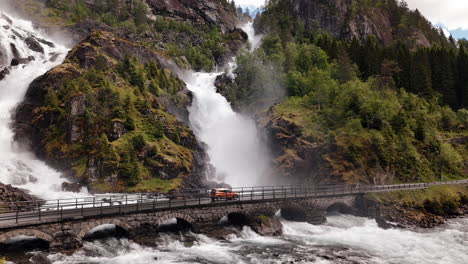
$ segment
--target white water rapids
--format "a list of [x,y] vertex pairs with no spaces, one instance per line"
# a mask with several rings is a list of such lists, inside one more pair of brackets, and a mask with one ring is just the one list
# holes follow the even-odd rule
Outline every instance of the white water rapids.
[[11,127],[13,113],[16,107],[22,100],[29,86],[32,81],[63,61],[68,49],[56,43],[51,47],[44,44],[40,44],[44,49],[44,53],[34,51],[29,48],[25,41],[27,37],[33,36],[38,39],[47,39],[47,37],[33,27],[32,23],[7,14],[2,17],[0,11],[0,71],[2,66],[9,65],[14,56],[12,45],[16,47],[19,58],[27,58],[32,55],[35,59],[24,65],[12,66],[8,75],[0,83],[0,182],[29,190],[33,194],[43,198],[52,199],[60,197],[70,197],[75,194],[61,192],[61,184],[63,180],[60,173],[50,168],[27,151],[18,148],[14,141],[14,133]]
[[227,264],[250,263],[254,264],[265,263],[366,263],[373,264],[377,263],[408,264],[422,263],[431,264],[463,264],[468,263],[468,219],[451,220],[445,225],[435,229],[412,231],[395,229],[385,230],[378,228],[374,220],[346,215],[330,215],[326,225],[315,226],[305,223],[289,222],[281,219],[284,229],[284,235],[280,237],[263,237],[256,234],[248,228],[244,228],[242,232],[228,236],[226,241],[215,240],[202,235],[191,234],[196,240],[192,243],[184,243],[179,241],[177,236],[163,236],[155,247],[147,247],[136,244],[126,239],[119,240],[114,238],[97,242],[86,242],[83,249],[70,256],[62,254],[49,255],[47,259],[56,264],[89,263],[123,264],[130,263],[138,264],[161,263],[182,263]]

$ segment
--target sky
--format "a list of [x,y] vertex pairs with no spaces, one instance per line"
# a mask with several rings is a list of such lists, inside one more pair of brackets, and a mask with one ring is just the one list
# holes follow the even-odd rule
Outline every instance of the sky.
[[256,7],[264,5],[265,1],[266,0],[234,0],[236,4],[236,5],[245,6],[256,6]]
[[468,38],[468,16],[465,14],[468,10],[468,0],[407,0],[408,6],[412,9],[416,9],[416,8],[434,24],[439,25],[449,30],[455,38],[459,38],[463,37]]
[[[406,0],[410,9],[419,9],[423,15],[427,17],[434,25],[439,25],[450,32],[455,38],[460,38],[464,37],[468,39],[468,15],[466,14],[468,10],[468,0]],[[237,5],[246,6],[260,6],[264,4],[265,0],[235,0]]]

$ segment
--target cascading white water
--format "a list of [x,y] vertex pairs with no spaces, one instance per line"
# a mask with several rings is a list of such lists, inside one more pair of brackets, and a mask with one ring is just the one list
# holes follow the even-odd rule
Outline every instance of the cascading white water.
[[[0,67],[9,65],[13,58],[19,58],[27,64],[10,67],[10,72],[0,83],[0,182],[13,185],[28,190],[33,194],[43,198],[52,199],[67,196],[76,196],[71,193],[65,193],[61,191],[60,184],[65,181],[58,172],[50,168],[27,151],[19,149],[14,142],[14,134],[11,127],[12,119],[12,114],[17,104],[21,102],[31,82],[36,78],[62,62],[68,50],[66,47],[46,41],[47,37],[33,27],[32,23],[7,14],[0,13],[0,63]],[[30,37],[44,43],[35,42],[43,48],[43,52],[33,51],[25,40]]]
[[[270,161],[268,151],[266,147],[262,142],[255,121],[250,118],[237,113],[232,108],[229,102],[220,94],[216,92],[215,82],[217,77],[224,72],[212,73],[198,73],[192,73],[191,79],[187,80],[188,89],[192,91],[194,95],[194,100],[192,105],[189,109],[190,115],[190,121],[195,133],[199,140],[207,144],[208,148],[207,151],[211,164],[216,168],[216,176],[215,181],[228,183],[233,186],[254,186],[266,183],[261,180],[267,177],[270,167]],[[257,47],[260,41],[259,36],[255,36],[252,22],[248,22],[243,28],[249,34],[249,38],[253,38],[252,48]],[[233,71],[236,67],[235,62],[231,62],[228,66],[228,70],[231,76]]]
[[223,181],[233,186],[254,186],[262,183],[260,178],[268,172],[269,166],[268,152],[262,143],[254,120],[234,112],[228,101],[220,94],[216,92],[216,88],[214,84],[216,79],[221,73],[193,73],[192,78],[187,84],[189,89],[194,93],[194,100],[192,105],[189,109],[190,113],[190,120],[195,133],[199,140],[207,144],[208,147],[207,152],[210,158],[210,162],[216,169],[216,181]]
[[253,26],[253,21],[251,21],[242,26],[242,30],[247,33],[250,44],[251,45],[250,50],[252,51],[256,49],[260,46],[263,35],[259,34],[255,34],[255,30]]

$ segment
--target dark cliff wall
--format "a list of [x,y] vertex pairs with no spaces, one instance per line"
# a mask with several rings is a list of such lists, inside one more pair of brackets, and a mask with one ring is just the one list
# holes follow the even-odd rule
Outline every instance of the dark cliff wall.
[[[416,10],[409,10],[405,4],[393,1],[372,0],[368,1],[356,0],[276,0],[273,8],[268,8],[264,14],[256,19],[256,27],[259,32],[271,32],[277,24],[271,22],[270,16],[278,17],[278,11],[285,16],[278,20],[281,27],[292,27],[291,32],[298,31],[325,31],[338,38],[347,39],[357,39],[363,41],[369,36],[373,35],[384,44],[388,46],[397,40],[403,41],[417,46],[430,47],[433,43],[446,44],[447,41],[441,31],[432,27],[431,23]],[[284,19],[288,16],[295,19],[292,24],[288,24]]]

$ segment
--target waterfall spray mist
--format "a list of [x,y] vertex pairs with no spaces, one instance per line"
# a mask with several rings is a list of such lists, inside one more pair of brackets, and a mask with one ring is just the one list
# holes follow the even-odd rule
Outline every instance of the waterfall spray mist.
[[43,39],[48,39],[37,31],[30,22],[6,14],[0,17],[0,49],[6,52],[2,61],[9,63],[13,58],[30,58],[26,64],[10,67],[10,72],[0,83],[0,182],[30,190],[32,194],[49,199],[65,196],[69,197],[76,194],[62,192],[60,184],[64,181],[60,173],[50,168],[27,151],[18,147],[14,140],[14,133],[11,128],[12,114],[17,104],[21,102],[29,86],[32,81],[63,61],[69,49],[56,43],[52,45],[41,45],[44,51],[32,51],[24,40],[28,37]]
[[216,92],[216,88],[214,84],[216,77],[223,73],[193,73],[192,80],[188,82],[188,87],[194,94],[194,100],[193,105],[189,108],[190,114],[190,120],[195,133],[200,140],[208,145],[207,151],[211,160],[211,164],[216,168],[216,181],[223,181],[234,186],[250,186],[262,184],[263,175],[265,177],[270,168],[268,152],[261,140],[255,122],[251,119],[234,112],[228,101],[220,94]]

